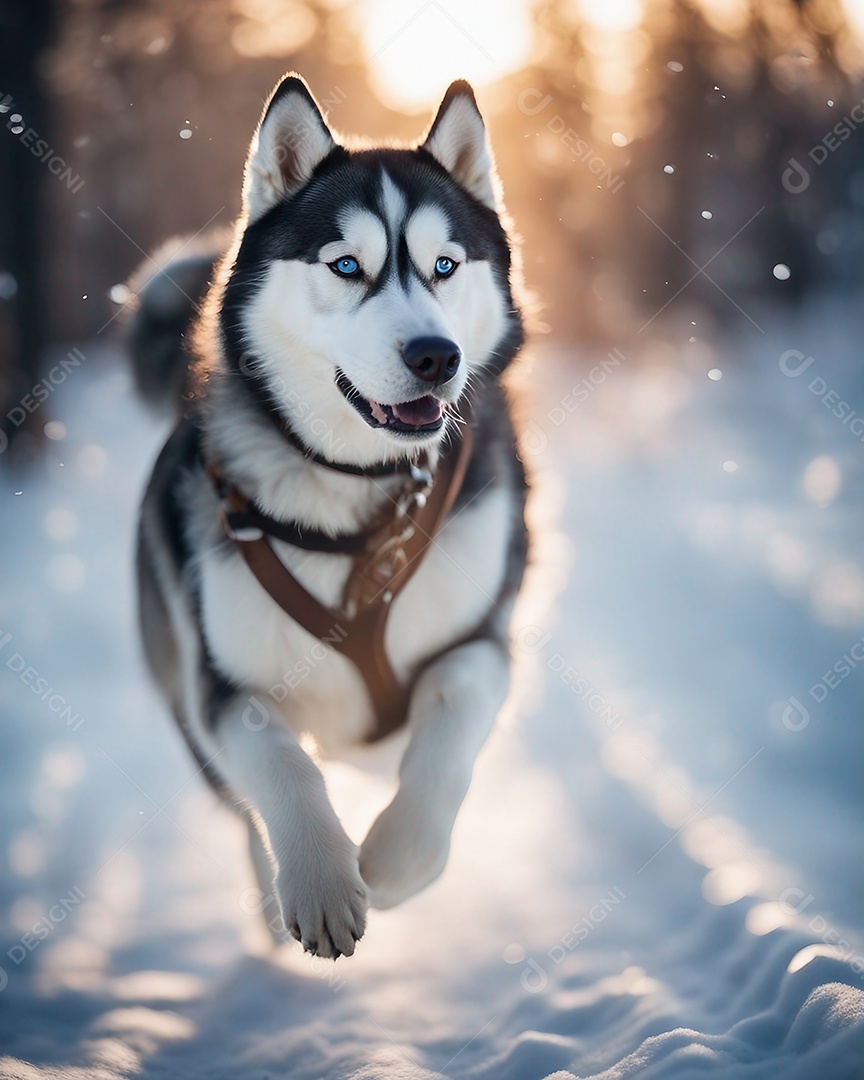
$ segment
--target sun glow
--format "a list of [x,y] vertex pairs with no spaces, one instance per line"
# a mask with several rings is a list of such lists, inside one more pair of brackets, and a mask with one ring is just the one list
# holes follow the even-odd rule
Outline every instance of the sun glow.
[[643,7],[642,0],[606,0],[602,3],[597,3],[597,0],[579,0],[578,7],[581,16],[589,24],[605,31],[618,32],[630,29],[638,24],[643,14]]
[[503,0],[493,8],[481,0],[419,0],[409,6],[399,0],[371,0],[364,9],[362,34],[373,87],[385,105],[405,111],[416,111],[433,105],[453,78],[466,78],[476,86],[490,82],[522,66],[530,55],[533,34],[526,0]]
[[844,0],[843,6],[844,6],[846,15],[853,30],[860,38],[864,39],[864,10],[859,0]]

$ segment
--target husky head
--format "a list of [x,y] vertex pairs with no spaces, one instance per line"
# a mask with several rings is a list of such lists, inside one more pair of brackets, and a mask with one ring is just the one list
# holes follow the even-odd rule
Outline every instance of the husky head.
[[452,83],[424,140],[416,149],[347,149],[337,142],[303,80],[290,74],[276,87],[265,109],[247,159],[244,189],[244,228],[222,299],[220,325],[227,363],[266,409],[277,410],[304,443],[323,455],[361,465],[413,455],[443,440],[468,391],[481,393],[484,377],[499,375],[522,343],[521,321],[510,289],[510,250],[501,220],[494,166],[484,124],[468,83]]

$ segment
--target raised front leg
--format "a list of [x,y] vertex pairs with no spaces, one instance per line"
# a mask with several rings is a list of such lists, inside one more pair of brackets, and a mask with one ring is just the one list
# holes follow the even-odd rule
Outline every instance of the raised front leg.
[[448,858],[452,828],[469,785],[475,760],[507,695],[509,684],[509,659],[504,644],[482,638],[452,650],[427,668],[418,681],[412,697],[408,722],[411,738],[400,768],[399,787],[394,799],[376,820],[363,843],[360,856],[360,871],[371,892],[371,905],[377,908],[390,908],[416,893],[440,876]]
[[358,869],[358,851],[345,832],[329,802],[321,773],[277,716],[262,727],[258,711],[250,722],[249,698],[239,694],[219,707],[214,726],[217,746],[223,747],[215,761],[233,792],[246,802],[272,864],[273,886],[286,928],[312,953],[329,958],[352,954],[364,930],[369,896]]

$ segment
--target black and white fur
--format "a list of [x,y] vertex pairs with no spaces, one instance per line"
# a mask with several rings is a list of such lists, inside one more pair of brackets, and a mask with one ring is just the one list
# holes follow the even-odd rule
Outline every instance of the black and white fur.
[[[249,821],[251,849],[263,892],[274,891],[285,925],[311,952],[327,957],[351,954],[364,931],[367,906],[394,906],[434,880],[445,866],[453,823],[470,781],[474,761],[509,690],[508,621],[526,560],[525,483],[500,377],[523,343],[522,321],[511,291],[511,257],[485,128],[469,85],[453,83],[423,144],[415,149],[347,149],[335,140],[303,80],[286,75],[271,97],[249,151],[243,191],[244,211],[200,320],[186,413],[156,463],[142,506],[138,563],[142,628],[148,662],[206,776]],[[320,771],[298,740],[310,736],[324,756],[362,742],[373,721],[366,688],[349,660],[332,650],[295,685],[280,708],[269,693],[316,644],[263,590],[217,524],[217,499],[205,468],[212,461],[268,515],[334,534],[358,532],[398,489],[400,479],[347,475],[303,455],[272,422],[275,410],[309,449],[334,462],[366,467],[426,453],[432,466],[464,413],[474,430],[474,450],[459,498],[417,573],[392,605],[386,649],[398,677],[414,682],[397,793],[357,850],[331,807]],[[337,608],[351,560],[277,542],[277,554],[319,601]],[[440,337],[456,344],[462,359],[452,379],[429,387],[403,359],[403,345],[419,336]],[[427,414],[445,408],[439,424],[396,424],[392,407],[424,399]],[[147,305],[145,295],[137,319],[138,364],[146,364]],[[341,278],[331,264],[348,256],[358,262],[359,276]],[[435,273],[443,257],[458,265],[446,278]]]

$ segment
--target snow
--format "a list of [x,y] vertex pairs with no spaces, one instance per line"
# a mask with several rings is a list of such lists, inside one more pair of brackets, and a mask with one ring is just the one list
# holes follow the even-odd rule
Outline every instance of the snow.
[[[517,618],[520,693],[481,757],[443,879],[400,909],[373,914],[356,956],[333,965],[266,944],[239,826],[206,788],[144,676],[135,635],[131,559],[135,507],[143,480],[166,431],[136,404],[117,358],[94,346],[50,406],[65,428],[34,473],[2,474],[2,516],[7,572],[0,607],[0,705],[2,730],[0,1078],[7,1080],[149,1077],[207,1078],[569,1080],[714,1076],[728,1080],[858,1076],[864,1043],[864,947],[860,850],[862,672],[853,666],[818,702],[810,691],[861,640],[864,602],[857,505],[863,477],[860,439],[809,385],[818,377],[844,401],[856,401],[854,329],[827,317],[805,324],[785,320],[720,352],[702,343],[629,350],[582,402],[567,394],[603,357],[543,352],[535,358],[534,453],[541,533],[531,594]],[[386,795],[387,780],[335,762],[327,779],[354,835]],[[791,347],[816,358],[804,375],[789,376],[778,360]],[[722,382],[705,377],[722,362]]]

